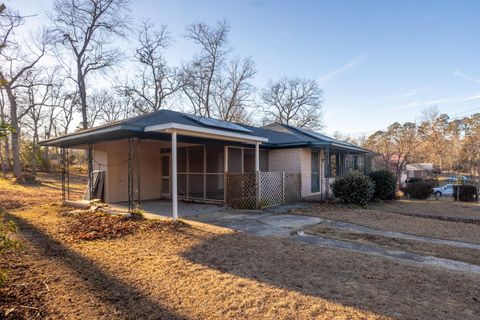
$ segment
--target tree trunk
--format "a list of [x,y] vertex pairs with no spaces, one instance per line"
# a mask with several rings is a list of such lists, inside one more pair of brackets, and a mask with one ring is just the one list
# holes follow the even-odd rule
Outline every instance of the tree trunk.
[[[80,65],[77,61],[77,79],[80,98],[81,102],[83,129],[88,129],[87,112],[86,88],[85,82],[85,78]],[[90,145],[87,152],[88,172],[89,177],[93,176],[92,175],[93,169],[93,155],[91,146]]]
[[19,176],[21,172],[20,153],[20,130],[18,122],[17,107],[17,103],[15,95],[14,95],[10,86],[5,86],[5,90],[6,90],[10,105],[10,125],[12,129],[11,137],[12,147],[11,145],[12,150],[13,168],[13,173],[15,177]]
[[10,171],[11,169],[11,163],[10,158],[11,160],[10,153],[10,147],[9,136],[7,135],[4,140],[5,157],[4,162],[5,160],[5,165],[6,171]]
[[3,179],[4,178],[6,177],[6,173],[5,158],[3,154],[3,141],[0,140],[0,164],[2,172]]
[[[38,132],[35,128],[32,143],[32,162],[31,164],[33,173],[36,174],[37,170],[37,161],[36,157],[37,153],[36,151],[37,148]],[[36,123],[35,126],[36,128]]]

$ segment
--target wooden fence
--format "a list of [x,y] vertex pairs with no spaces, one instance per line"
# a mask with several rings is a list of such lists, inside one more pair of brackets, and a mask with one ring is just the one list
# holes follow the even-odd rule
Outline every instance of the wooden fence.
[[226,180],[226,199],[227,205],[233,208],[246,209],[264,208],[279,205],[295,202],[301,200],[301,177],[299,173],[271,172],[259,172],[257,173],[226,173],[225,182]]

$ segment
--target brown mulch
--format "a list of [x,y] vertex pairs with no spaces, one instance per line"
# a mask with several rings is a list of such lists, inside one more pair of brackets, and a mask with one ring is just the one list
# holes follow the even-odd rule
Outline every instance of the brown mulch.
[[0,319],[44,319],[47,315],[44,307],[44,296],[51,290],[44,280],[45,276],[37,272],[37,270],[31,267],[31,261],[28,254],[25,250],[15,252],[11,252],[2,256],[2,261],[0,264],[0,268],[8,269],[8,277],[5,286],[0,287]]
[[114,239],[134,234],[140,230],[153,229],[157,231],[165,229],[172,231],[180,231],[188,225],[185,222],[179,221],[162,220],[162,221],[144,219],[141,215],[125,215],[119,216],[106,213],[85,211],[80,213],[76,213],[72,215],[66,214],[68,220],[63,227],[63,233],[69,240],[81,240],[85,241]]

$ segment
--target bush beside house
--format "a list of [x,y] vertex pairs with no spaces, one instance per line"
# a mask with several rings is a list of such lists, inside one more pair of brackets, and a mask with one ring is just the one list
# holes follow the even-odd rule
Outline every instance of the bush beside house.
[[471,202],[478,201],[478,194],[477,187],[474,185],[454,185],[453,188],[453,197],[455,201],[460,201]]
[[380,170],[369,173],[369,177],[375,184],[375,191],[373,197],[374,199],[385,200],[392,200],[396,198],[396,194],[397,180],[395,176],[391,171],[387,170]]
[[369,177],[357,172],[353,172],[343,177],[336,179],[332,185],[332,189],[335,195],[342,203],[346,204],[365,205],[372,199],[375,192],[375,184]]
[[412,198],[417,199],[426,199],[432,194],[433,190],[433,188],[432,183],[421,181],[417,182],[414,182],[406,184],[408,185],[403,190],[406,195]]

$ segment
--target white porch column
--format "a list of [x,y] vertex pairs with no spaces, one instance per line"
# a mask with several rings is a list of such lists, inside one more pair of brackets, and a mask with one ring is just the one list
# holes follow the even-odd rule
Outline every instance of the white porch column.
[[260,171],[260,167],[259,152],[259,147],[260,143],[258,142],[257,142],[255,148],[255,170],[256,172]]
[[172,149],[171,147],[172,153],[172,191],[171,189],[172,197],[172,216],[175,221],[178,217],[178,210],[177,187],[177,135],[176,131],[173,131],[171,135],[172,141],[171,140]]

